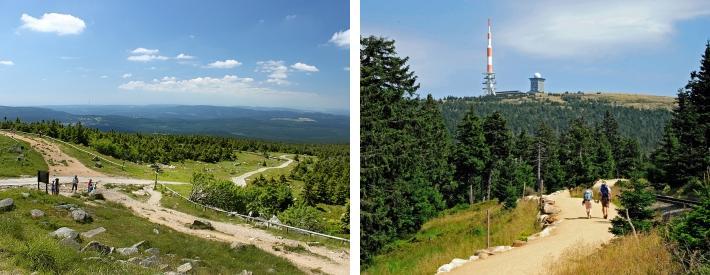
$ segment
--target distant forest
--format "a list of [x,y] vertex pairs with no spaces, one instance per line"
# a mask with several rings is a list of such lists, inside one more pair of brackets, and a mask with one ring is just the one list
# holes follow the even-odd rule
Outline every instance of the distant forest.
[[620,134],[638,141],[642,152],[649,153],[655,148],[662,137],[664,125],[671,119],[672,112],[665,109],[642,109],[616,105],[610,102],[580,99],[573,96],[561,96],[564,103],[549,101],[526,101],[513,103],[501,102],[500,98],[480,97],[474,97],[460,98],[450,97],[440,100],[444,121],[449,133],[453,135],[459,122],[472,107],[475,114],[481,118],[497,111],[508,121],[508,125],[516,135],[523,131],[529,134],[533,134],[540,123],[544,123],[551,128],[558,134],[569,127],[569,123],[575,119],[582,117],[590,124],[600,124],[608,111],[618,121]]

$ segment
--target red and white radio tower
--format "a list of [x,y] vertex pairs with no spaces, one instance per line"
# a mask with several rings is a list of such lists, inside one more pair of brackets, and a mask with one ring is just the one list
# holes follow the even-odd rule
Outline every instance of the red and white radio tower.
[[484,85],[483,89],[486,95],[495,95],[495,85],[496,83],[495,78],[495,74],[493,70],[492,55],[492,40],[491,25],[491,21],[489,17],[488,22],[488,37],[487,54],[487,66],[486,73],[484,73]]

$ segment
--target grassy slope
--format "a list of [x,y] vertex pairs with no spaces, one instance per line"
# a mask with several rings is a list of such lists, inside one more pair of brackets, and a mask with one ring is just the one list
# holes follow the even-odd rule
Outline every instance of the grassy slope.
[[[239,165],[235,165],[236,162],[224,161],[217,163],[205,163],[194,161],[186,161],[182,163],[171,163],[177,168],[173,169],[166,168],[159,176],[159,180],[186,182],[190,182],[193,172],[200,171],[206,171],[214,175],[218,178],[227,179],[261,167],[264,157],[258,154],[244,152],[238,154],[238,159]],[[101,156],[114,162],[124,164],[125,170],[109,163],[104,163],[102,168],[96,167],[91,155],[85,153],[63,144],[58,144],[63,151],[69,155],[76,158],[85,165],[103,173],[111,175],[124,176],[145,179],[154,179],[154,172],[150,167],[120,160],[100,154],[91,148],[84,146],[76,145],[84,150]],[[266,161],[268,166],[278,165],[281,161],[270,159]]]
[[363,273],[370,274],[435,274],[438,267],[449,262],[454,258],[469,258],[475,251],[486,247],[486,209],[491,209],[491,245],[510,245],[515,240],[531,235],[539,230],[536,225],[536,218],[537,210],[536,203],[532,201],[521,201],[516,209],[512,211],[504,211],[497,202],[489,201],[490,202],[479,203],[462,210],[453,210],[427,222],[422,227],[412,238],[397,242],[387,248],[386,252],[376,257],[373,264]]
[[[24,176],[24,175],[31,176],[36,175],[38,170],[48,170],[48,167],[40,154],[30,147],[28,143],[21,141],[16,141],[4,135],[0,135],[0,178],[4,178]],[[22,153],[25,159],[21,161],[17,160],[18,154],[18,145],[22,147]]]
[[[671,110],[675,105],[675,98],[673,97],[638,94],[612,93],[603,93],[599,94],[588,92],[582,95],[573,94],[565,95],[563,96],[572,97],[577,97],[586,100],[608,101],[622,106],[643,109],[655,109],[657,108]],[[503,98],[502,102],[515,103],[526,101],[551,101],[561,103],[565,102],[559,94],[553,95],[547,94],[543,94],[532,97]]]
[[[14,211],[0,214],[0,269],[16,269],[28,271],[32,270],[29,259],[22,252],[27,245],[34,245],[45,251],[46,257],[56,260],[56,265],[52,269],[60,273],[67,272],[78,274],[94,274],[99,272],[109,274],[154,273],[158,270],[145,270],[115,263],[105,264],[92,260],[81,260],[96,254],[74,252],[57,244],[55,240],[45,238],[46,234],[55,228],[66,226],[82,232],[102,226],[108,230],[91,239],[116,247],[125,247],[146,239],[151,246],[159,248],[161,252],[161,263],[168,264],[170,270],[174,270],[181,262],[182,258],[199,258],[203,262],[194,270],[199,274],[234,274],[244,269],[251,270],[256,274],[263,274],[272,268],[280,273],[301,274],[299,270],[287,261],[251,246],[239,251],[230,250],[229,244],[207,240],[178,232],[135,216],[127,209],[114,203],[97,204],[97,206],[84,205],[82,200],[63,197],[55,197],[32,191],[30,198],[24,199],[20,194],[25,189],[13,189],[0,192],[0,198],[10,197],[14,199],[17,207]],[[77,224],[70,219],[65,211],[54,210],[53,206],[60,202],[73,203],[81,206],[94,216],[94,221],[90,224]],[[32,209],[44,210],[47,216],[38,220],[31,219],[28,212]],[[10,237],[22,231],[21,238]],[[156,235],[152,232],[155,227],[161,233]],[[128,257],[112,255],[120,260]],[[166,254],[176,254],[172,258]],[[83,244],[89,242],[84,239]]]
[[582,245],[567,250],[563,257],[547,264],[548,274],[557,275],[600,274],[678,274],[682,273],[679,264],[673,261],[671,252],[658,234],[654,232],[648,235],[640,235],[638,241],[629,235],[615,240],[589,255],[589,251],[595,248]]

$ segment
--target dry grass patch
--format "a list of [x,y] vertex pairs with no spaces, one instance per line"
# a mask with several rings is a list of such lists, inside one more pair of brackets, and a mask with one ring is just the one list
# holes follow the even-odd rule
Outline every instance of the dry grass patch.
[[639,274],[678,274],[681,270],[679,265],[672,260],[672,255],[661,237],[656,232],[646,235],[640,235],[638,240],[630,236],[617,239],[599,249],[590,245],[579,245],[565,251],[560,259],[546,263],[547,274],[556,275],[601,274],[626,274],[630,275]]
[[399,241],[387,247],[383,253],[375,258],[373,264],[365,270],[363,274],[434,274],[439,266],[448,263],[455,258],[461,258],[468,259],[476,250],[486,248],[486,209],[491,210],[491,246],[504,245],[511,245],[514,240],[523,238],[539,231],[536,223],[537,205],[535,201],[521,201],[516,209],[510,210],[504,210],[496,201],[489,201],[461,209],[453,209],[448,211],[424,224],[420,230],[415,235],[408,239]]

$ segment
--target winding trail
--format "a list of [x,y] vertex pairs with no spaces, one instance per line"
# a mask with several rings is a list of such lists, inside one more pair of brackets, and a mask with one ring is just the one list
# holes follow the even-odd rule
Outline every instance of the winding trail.
[[232,178],[232,180],[236,185],[244,187],[247,185],[246,180],[248,178],[253,175],[272,169],[278,169],[285,168],[291,164],[294,160],[289,158],[288,159],[288,155],[283,155],[278,158],[282,159],[287,161],[278,166],[266,167],[261,168],[253,171],[247,172],[239,176],[235,177]]
[[[610,203],[608,220],[602,217],[601,203],[592,203],[591,219],[587,219],[585,210],[581,203],[582,199],[571,197],[569,191],[565,190],[554,196],[549,196],[561,210],[559,217],[562,222],[556,226],[549,236],[532,240],[525,245],[497,255],[493,255],[488,258],[467,263],[460,267],[453,269],[449,274],[545,274],[549,265],[554,263],[568,248],[583,244],[587,244],[597,247],[610,241],[614,236],[608,231],[611,226],[610,220],[617,216],[616,206]],[[617,180],[605,180],[612,187]],[[596,193],[601,183],[594,186]],[[612,188],[612,192],[618,191]]]
[[[286,239],[272,234],[264,230],[256,228],[248,224],[234,224],[208,220],[215,227],[214,231],[190,229],[187,225],[198,219],[206,220],[201,218],[161,206],[160,202],[162,194],[152,189],[154,181],[121,177],[111,177],[90,169],[74,158],[61,151],[57,145],[40,138],[23,136],[5,131],[0,131],[4,135],[28,142],[34,149],[40,153],[48,164],[51,178],[59,178],[62,185],[61,190],[63,195],[72,195],[64,190],[71,189],[70,183],[74,175],[78,175],[80,179],[79,190],[86,189],[85,185],[89,178],[98,183],[107,201],[117,202],[131,209],[136,215],[146,218],[152,222],[170,227],[175,230],[202,238],[232,243],[237,242],[254,245],[267,252],[289,260],[305,273],[323,272],[329,274],[349,274],[349,255],[347,249],[339,249],[335,250],[320,246],[309,246],[305,242]],[[101,188],[101,184],[107,183],[125,185],[145,185],[144,190],[152,196],[145,202],[138,201],[116,190]],[[37,182],[36,177],[23,178],[0,179],[0,186],[36,186]],[[294,162],[285,155],[280,157],[288,161],[278,166],[261,168],[238,177],[246,185],[245,179],[252,175],[271,169],[284,168]],[[307,248],[308,253],[293,253],[277,248],[284,245],[293,246],[300,245]],[[186,184],[188,183],[159,181],[165,184]],[[66,159],[67,165],[59,162]]]

